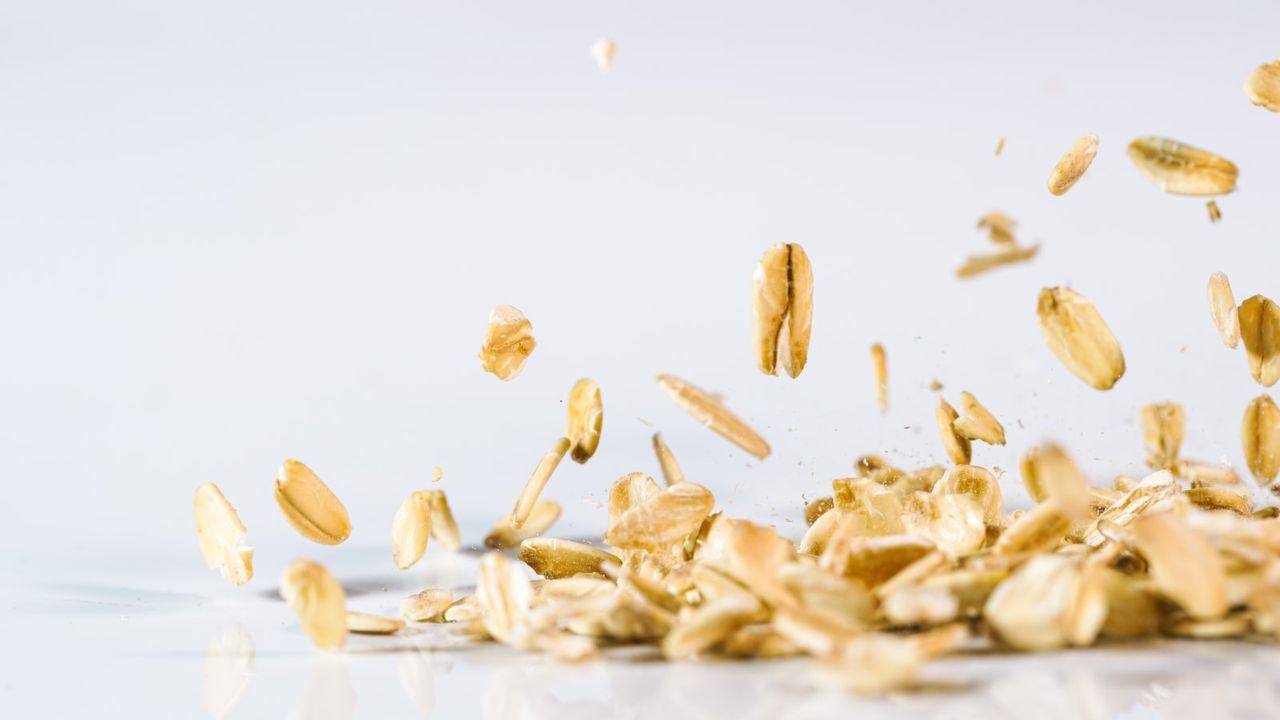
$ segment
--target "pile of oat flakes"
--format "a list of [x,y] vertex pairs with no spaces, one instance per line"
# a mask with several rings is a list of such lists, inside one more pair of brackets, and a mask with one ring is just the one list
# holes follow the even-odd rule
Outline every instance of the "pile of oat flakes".
[[[1234,470],[1180,457],[1185,418],[1177,403],[1154,404],[1141,410],[1149,477],[1118,477],[1107,487],[1091,486],[1065,450],[1051,443],[1024,453],[1019,475],[1035,505],[1030,510],[1005,512],[1000,483],[989,469],[971,464],[971,443],[1005,444],[1004,427],[973,394],[961,392],[957,409],[940,396],[935,411],[941,442],[952,465],[904,470],[875,455],[860,459],[855,476],[833,480],[832,493],[803,507],[808,531],[796,542],[761,524],[716,512],[712,491],[687,479],[659,433],[652,438],[664,482],[636,472],[618,479],[609,490],[607,526],[599,546],[548,537],[561,508],[541,495],[563,457],[587,463],[599,444],[603,415],[601,389],[585,378],[569,391],[567,429],[542,458],[507,516],[489,533],[475,593],[456,598],[449,589],[426,589],[403,600],[400,619],[347,611],[342,584],[321,564],[303,560],[286,568],[280,592],[317,648],[341,649],[349,633],[396,633],[408,623],[443,623],[462,636],[574,661],[598,657],[610,647],[649,643],[671,661],[713,656],[748,659],[811,655],[837,685],[862,694],[911,687],[925,660],[983,641],[1026,651],[1088,646],[1111,637],[1280,638],[1280,514],[1274,506],[1255,508]],[[813,268],[800,244],[780,244],[765,251],[754,274],[753,303],[755,361],[762,373],[798,377],[806,365],[812,321]],[[1098,391],[1111,389],[1126,373],[1122,346],[1092,303],[1068,287],[1043,289],[1036,309],[1046,344],[1067,370]],[[1226,346],[1244,346],[1250,373],[1265,388],[1280,380],[1280,306],[1258,294],[1237,305],[1225,274],[1215,273],[1208,282],[1209,313]],[[1162,191],[1214,197],[1234,190],[1238,168],[1212,152],[1150,136],[1128,146],[1129,159]],[[348,538],[352,527],[345,506],[306,464],[287,459],[275,480],[275,498],[289,524],[311,541],[334,546]],[[195,491],[196,525],[205,562],[238,587],[252,579],[252,554],[236,511],[213,483]],[[409,495],[392,519],[392,559],[402,571],[421,559],[430,540],[456,551],[463,543],[443,490],[420,490]],[[718,400],[689,382],[663,374],[657,384],[694,419],[758,459],[770,455],[768,442]],[[536,346],[530,321],[513,306],[493,308],[480,356],[483,369],[504,381],[515,378]],[[1247,404],[1241,426],[1242,447],[1252,476],[1266,488],[1280,475],[1280,409],[1266,392]],[[993,212],[980,221],[1000,250],[970,257],[956,272],[962,278],[1035,257],[1039,246],[1019,246],[1012,218]],[[1048,190],[1062,196],[1085,174],[1098,152],[1098,136],[1086,135],[1071,147],[1049,175]],[[1245,88],[1252,103],[1280,112],[1279,61],[1256,69]],[[885,413],[888,403],[886,350],[877,343],[871,348],[878,408]],[[595,51],[604,70],[615,52],[611,43]],[[1221,219],[1220,209],[1209,201],[1211,220]],[[522,563],[542,579],[531,582]]]

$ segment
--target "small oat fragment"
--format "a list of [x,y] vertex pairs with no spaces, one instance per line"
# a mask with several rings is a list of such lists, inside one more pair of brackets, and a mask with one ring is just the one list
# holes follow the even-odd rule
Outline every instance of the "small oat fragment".
[[1192,618],[1207,619],[1222,617],[1228,608],[1226,573],[1220,556],[1205,535],[1189,526],[1169,512],[1144,514],[1132,523],[1132,542],[1140,554],[1146,559],[1156,588],[1165,596],[1182,607]]
[[1245,84],[1245,93],[1252,103],[1273,112],[1280,112],[1280,61],[1275,61],[1258,66],[1252,71]]
[[346,614],[346,624],[349,632],[363,634],[387,635],[395,633],[404,628],[405,624],[401,619],[348,610]]
[[982,229],[987,229],[991,241],[997,244],[1007,245],[1016,243],[1014,231],[1018,225],[1017,221],[999,211],[991,211],[978,220],[977,228]]
[[285,570],[282,578],[280,592],[290,608],[299,620],[304,630],[315,646],[326,649],[341,648],[345,643],[347,634],[345,593],[336,579],[324,566],[310,561],[300,560],[292,563]]
[[451,511],[446,495],[443,490],[426,490],[428,512],[430,516],[430,536],[451,551],[456,551],[461,548],[462,541],[460,531]]
[[335,545],[347,539],[351,531],[351,523],[346,509],[336,496],[308,466],[296,460],[288,459],[281,465],[275,481],[275,499],[290,525],[305,537],[320,544]]
[[998,141],[995,148],[994,153],[995,156],[998,157],[1002,154],[1005,146],[1005,137],[1001,136]]
[[616,54],[617,44],[613,39],[605,38],[598,40],[591,46],[590,53],[601,73],[607,73],[610,69]]
[[552,527],[559,518],[561,511],[560,505],[554,501],[538,500],[522,527],[517,530],[510,527],[507,516],[504,516],[485,538],[484,543],[487,547],[498,549],[508,549],[516,547],[527,538],[540,536]]
[[775,376],[779,365],[793,378],[798,377],[806,364],[811,331],[813,287],[811,265],[803,248],[797,243],[782,243],[769,248],[761,258],[753,276],[753,320],[755,351],[760,371]]
[[1067,287],[1044,288],[1040,293],[1037,310],[1042,333],[1050,349],[1071,372],[1095,389],[1109,390],[1125,373],[1125,360],[1119,343],[1095,307],[1080,294]]
[[1269,486],[1280,472],[1280,408],[1269,395],[1263,394],[1254,399],[1247,408],[1243,418],[1241,431],[1243,451],[1251,472],[1260,485]]
[[1150,404],[1142,408],[1140,415],[1146,453],[1146,462],[1152,468],[1158,470],[1171,468],[1177,460],[1184,434],[1185,418],[1182,407],[1179,403],[1167,402]]
[[583,573],[600,573],[605,564],[621,565],[621,560],[610,552],[581,543],[562,539],[538,537],[524,540],[520,546],[519,558],[537,574],[547,579],[566,578]]
[[526,361],[536,347],[536,342],[532,334],[532,326],[530,322],[520,310],[510,305],[498,305],[491,309],[485,338],[479,356],[483,370],[505,381],[515,378],[521,371]]
[[562,459],[570,447],[570,441],[563,437],[558,439],[544,456],[528,480],[514,506],[508,519],[509,527],[514,530],[519,530],[530,516],[539,496]]
[[1222,340],[1227,347],[1234,348],[1238,345],[1241,336],[1240,319],[1233,293],[1227,276],[1221,272],[1215,272],[1209,279],[1207,294],[1212,319]]
[[426,622],[441,619],[445,611],[453,602],[453,595],[451,591],[444,589],[427,589],[409,596],[401,601],[399,608],[402,616],[409,621],[418,622]]
[[889,400],[888,393],[888,376],[886,355],[884,347],[881,343],[876,343],[871,346],[871,353],[873,373],[873,387],[876,397],[878,410],[882,415],[887,413]]
[[1211,223],[1216,223],[1222,220],[1222,215],[1221,211],[1215,200],[1209,200],[1206,204],[1206,206]]
[[1048,186],[1049,192],[1057,197],[1066,193],[1086,172],[1096,156],[1099,140],[1097,136],[1092,134],[1086,134],[1078,140],[1061,158],[1053,169],[1049,177]]
[[619,548],[655,550],[668,548],[682,541],[693,532],[698,529],[714,507],[714,497],[706,487],[685,481],[667,488],[622,513],[609,527],[604,536],[605,543]]
[[956,277],[967,278],[976,276],[1002,266],[1032,260],[1038,253],[1040,248],[1039,244],[1028,246],[1020,246],[1012,245],[1005,249],[989,254],[970,255],[956,271]]
[[1156,137],[1144,137],[1133,141],[1128,148],[1127,154],[1138,169],[1161,190],[1173,194],[1198,196],[1227,194],[1234,191],[1239,169],[1228,160],[1212,153],[1177,141]]
[[953,463],[957,465],[968,465],[971,459],[971,445],[969,439],[957,433],[954,423],[960,417],[954,408],[941,397],[938,397],[936,405],[935,415],[940,436],[944,449]]
[[1262,295],[1255,295],[1245,300],[1240,306],[1238,311],[1240,334],[1244,344],[1251,374],[1255,381],[1266,387],[1270,387],[1280,380],[1280,306]]
[[597,384],[589,379],[584,378],[577,381],[570,392],[567,404],[568,420],[566,435],[571,443],[570,455],[574,462],[582,464],[591,458],[598,446],[601,434],[603,415],[601,393]]
[[659,433],[654,433],[652,441],[653,447],[659,463],[663,478],[668,487],[684,481],[684,475],[674,455]]
[[961,391],[960,411],[962,415],[953,422],[954,431],[962,437],[971,440],[978,440],[993,445],[1004,445],[1006,441],[1004,428],[998,421],[977,399],[974,395],[966,391]]
[[945,386],[941,381],[937,379],[932,379],[927,387],[934,392],[939,392],[943,390]]
[[432,482],[438,482],[442,479],[443,475],[443,470],[441,466],[437,465],[433,468]]
[[430,500],[425,491],[415,491],[406,498],[393,518],[392,529],[392,540],[393,560],[399,569],[404,570],[415,564],[425,552],[432,530]]
[[207,483],[198,488],[194,497],[194,504],[196,528],[201,551],[208,568],[218,570],[223,577],[238,587],[249,581],[253,574],[253,548],[245,543],[247,531],[234,508],[226,499],[216,484]]
[[666,391],[677,405],[702,424],[757,458],[764,459],[770,454],[769,445],[763,438],[712,396],[697,387],[671,375],[664,374],[657,377],[659,386]]

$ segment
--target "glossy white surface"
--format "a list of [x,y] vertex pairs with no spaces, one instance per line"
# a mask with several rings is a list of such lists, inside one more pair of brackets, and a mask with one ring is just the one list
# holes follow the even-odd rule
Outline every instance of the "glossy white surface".
[[[919,691],[870,700],[851,698],[819,684],[810,661],[665,663],[629,649],[611,651],[609,661],[570,665],[489,645],[450,649],[456,642],[431,624],[396,637],[353,636],[342,654],[313,650],[273,588],[279,568],[266,562],[254,584],[236,592],[193,568],[193,562],[153,552],[136,555],[124,568],[86,563],[84,557],[58,557],[70,572],[55,582],[41,568],[9,568],[17,590],[5,589],[0,627],[9,648],[22,647],[21,655],[6,652],[0,706],[43,717],[280,717],[334,720],[353,718],[483,718],[487,720],[587,720],[645,718],[772,720],[783,719],[926,717],[941,720],[1159,718],[1265,718],[1280,715],[1280,650],[1254,645],[1172,642],[1033,655],[1009,654],[963,655],[930,663]],[[387,564],[384,549],[349,548],[330,565],[346,580],[352,609],[393,614],[400,598],[422,587],[448,587],[471,578],[476,556],[431,553],[427,566],[406,573],[366,571]]]
[[[1278,658],[1267,647],[1208,644],[947,660],[929,669],[935,691],[864,704],[811,688],[807,663],[670,665],[622,661],[571,668],[491,648],[452,653],[395,649],[430,638],[361,639],[343,656],[314,653],[273,593],[281,567],[300,556],[332,566],[363,610],[391,612],[402,595],[437,581],[469,585],[473,558],[431,556],[430,571],[394,572],[387,535],[394,509],[441,464],[445,488],[472,544],[504,513],[563,422],[563,397],[579,376],[602,386],[606,417],[600,450],[586,467],[564,462],[546,491],[566,508],[557,535],[599,536],[608,483],[629,470],[657,471],[648,438],[661,429],[689,477],[711,487],[721,508],[800,536],[802,496],[819,496],[865,452],[882,452],[907,467],[940,462],[929,380],[972,391],[1007,425],[1009,446],[976,449],[976,462],[1012,469],[1024,448],[1050,437],[1066,445],[1095,482],[1144,471],[1136,411],[1149,401],[1180,400],[1188,416],[1185,456],[1241,466],[1240,412],[1258,392],[1241,352],[1222,348],[1205,310],[1204,283],[1213,270],[1227,271],[1239,296],[1279,295],[1280,116],[1249,105],[1240,87],[1254,66],[1280,57],[1280,3],[1133,0],[928,2],[680,0],[543,2],[47,0],[0,3],[0,534],[0,717],[192,717],[235,704],[231,717],[641,718],[923,715],[940,718],[1276,716]],[[797,381],[761,376],[750,355],[750,277],[760,251],[778,241],[802,242],[815,266],[815,318],[810,363]],[[1069,283],[1096,304],[1124,346],[1129,371],[1112,392],[1094,393],[1069,374],[1046,350],[1033,314],[1038,289]],[[1163,134],[1218,152],[1241,166],[1239,191],[1219,200],[1224,221],[1211,226],[1201,199],[1163,195],[1129,165],[1124,146],[1146,134]],[[355,531],[346,545],[326,549],[299,539],[271,501],[271,476],[286,456],[307,461],[347,504]],[[236,591],[200,564],[191,518],[191,492],[212,480],[238,509],[258,554],[255,580]],[[723,395],[775,448],[758,463],[683,415],[653,384],[658,372],[671,372]],[[515,304],[531,318],[539,345],[522,376],[506,384],[480,372],[475,356],[491,305]],[[991,248],[973,223],[992,208],[1021,220],[1020,238],[1044,245],[1035,262],[964,283],[951,275],[965,255]],[[1050,197],[1043,183],[1061,153],[1088,131],[1102,138],[1096,163],[1066,197]],[[875,414],[868,347],[878,340],[888,347],[891,411]],[[613,72],[599,74],[588,48],[605,35],[619,41]],[[1002,478],[1010,503],[1026,502],[1015,472]],[[252,646],[253,658],[207,651]]]

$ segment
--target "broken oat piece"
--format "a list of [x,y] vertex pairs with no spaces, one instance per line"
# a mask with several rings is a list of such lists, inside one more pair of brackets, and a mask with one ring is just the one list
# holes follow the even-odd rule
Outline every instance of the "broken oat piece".
[[289,459],[281,465],[275,481],[275,499],[290,525],[303,536],[317,543],[328,545],[336,545],[347,539],[351,531],[351,523],[346,509],[334,494],[309,467],[297,460]]
[[1125,360],[1119,343],[1095,307],[1080,294],[1067,287],[1044,288],[1040,293],[1037,310],[1042,333],[1050,349],[1070,371],[1095,389],[1109,390],[1125,373]]
[[1239,314],[1232,290],[1227,276],[1221,272],[1215,272],[1209,279],[1207,293],[1212,320],[1224,344],[1230,348],[1234,348],[1238,345],[1241,335]]
[[601,73],[607,73],[610,69],[616,54],[617,45],[614,40],[607,38],[602,38],[594,43],[591,47],[590,53]]
[[234,508],[215,483],[206,483],[198,488],[194,497],[194,504],[196,528],[202,554],[208,568],[217,569],[224,578],[238,587],[249,581],[253,575],[253,549],[245,541],[247,531]]
[[1028,247],[1011,246],[1006,249],[993,253],[988,254],[970,255],[956,271],[956,276],[960,278],[968,278],[980,275],[992,270],[1003,266],[1031,260],[1038,254],[1041,245],[1037,244]]
[[1018,224],[1016,220],[998,211],[991,211],[979,219],[977,226],[979,229],[988,228],[990,241],[1003,245],[1015,244],[1016,240],[1014,231]]
[[658,385],[668,393],[677,405],[702,424],[757,458],[762,460],[770,454],[770,447],[764,439],[717,400],[697,387],[671,375],[664,374],[657,377]]
[[871,346],[871,351],[873,374],[873,386],[879,412],[883,416],[888,410],[888,380],[886,355],[884,347],[881,343],[876,343]]
[[945,451],[953,463],[957,465],[966,465],[970,463],[972,452],[970,442],[968,438],[959,434],[954,425],[959,416],[955,409],[940,396],[936,403],[935,415],[940,436]]
[[532,334],[532,326],[530,322],[520,310],[510,305],[498,305],[491,309],[484,341],[479,354],[482,369],[505,381],[515,378],[521,371],[525,363],[536,347],[536,342]]
[[962,415],[953,421],[953,428],[958,435],[970,440],[979,440],[991,445],[1004,445],[1006,441],[1004,428],[994,416],[970,393],[966,391],[961,391],[960,411]]
[[1066,193],[1086,172],[1096,156],[1099,140],[1096,135],[1088,134],[1080,138],[1061,158],[1052,170],[1047,184],[1049,192],[1057,197]]
[[810,262],[802,247],[795,243],[782,243],[769,248],[761,258],[753,276],[753,320],[755,352],[760,370],[769,375],[776,375],[779,364],[793,378],[800,376],[806,364],[811,331],[813,282]]
[[601,393],[597,384],[589,379],[584,378],[577,381],[571,389],[567,403],[568,421],[566,436],[571,441],[570,456],[573,461],[582,464],[591,458],[599,444],[602,427],[603,413]]
[[1245,94],[1253,104],[1274,112],[1280,112],[1280,61],[1275,61],[1258,66],[1252,71],[1245,84]]
[[340,584],[324,566],[311,561],[300,560],[292,563],[285,570],[282,578],[280,592],[315,646],[325,649],[340,649],[345,643],[348,633],[345,594]]
[[1205,204],[1212,224],[1220,221],[1222,217],[1222,214],[1220,209],[1215,200],[1210,200]]
[[1133,141],[1129,146],[1127,154],[1138,169],[1161,190],[1173,194],[1198,196],[1227,194],[1234,191],[1238,175],[1238,169],[1233,163],[1211,152],[1176,141],[1157,137],[1144,137]]

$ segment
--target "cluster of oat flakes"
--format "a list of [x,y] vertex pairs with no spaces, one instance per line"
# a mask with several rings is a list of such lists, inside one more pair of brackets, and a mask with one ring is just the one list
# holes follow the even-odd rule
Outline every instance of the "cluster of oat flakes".
[[[1179,457],[1186,418],[1177,403],[1153,404],[1141,410],[1148,478],[1117,477],[1109,486],[1092,486],[1063,449],[1050,443],[1023,454],[1020,477],[1035,506],[1006,513],[999,479],[988,469],[971,464],[973,441],[1004,445],[1004,426],[973,394],[962,391],[958,410],[939,396],[935,413],[943,447],[952,464],[905,471],[874,455],[859,460],[855,476],[832,481],[832,494],[804,506],[807,530],[797,543],[760,524],[716,512],[712,490],[687,480],[659,433],[652,440],[665,482],[631,472],[610,487],[603,547],[547,536],[561,508],[540,496],[563,457],[586,463],[599,445],[603,414],[600,388],[583,378],[569,392],[567,431],[542,458],[507,516],[489,533],[475,593],[456,598],[449,589],[426,589],[401,602],[403,620],[347,611],[342,586],[323,565],[301,560],[286,568],[280,592],[318,647],[341,648],[349,632],[394,633],[410,622],[441,622],[463,636],[572,660],[592,658],[617,645],[654,644],[666,658],[813,656],[834,683],[858,693],[910,687],[927,659],[982,640],[1028,651],[1092,645],[1102,639],[1166,636],[1204,638],[1280,637],[1280,515],[1275,507],[1255,509],[1234,470]],[[812,267],[799,244],[780,244],[764,252],[754,276],[754,358],[762,373],[800,376],[806,364],[812,320]],[[1069,287],[1043,289],[1036,308],[1046,344],[1067,370],[1097,390],[1109,390],[1126,373],[1122,347],[1093,305]],[[1211,317],[1228,348],[1243,343],[1251,376],[1267,388],[1280,381],[1280,306],[1258,294],[1237,305],[1226,277],[1218,272],[1208,282]],[[1211,196],[1232,191],[1237,173],[1234,164],[1205,151],[1155,137],[1131,143],[1128,153],[1141,171],[1167,192]],[[289,524],[317,544],[341,544],[352,526],[343,504],[309,467],[289,459],[276,476],[275,497]],[[196,525],[205,561],[238,587],[252,578],[252,552],[237,513],[214,484],[195,492]],[[463,543],[442,490],[412,492],[392,520],[392,557],[405,570],[422,557],[430,538],[454,551]],[[760,460],[771,452],[765,439],[710,394],[674,376],[659,375],[658,384],[693,418]],[[494,307],[480,355],[483,369],[505,381],[517,376],[536,345],[529,320],[513,306]],[[1242,445],[1251,473],[1265,488],[1280,474],[1280,407],[1265,393],[1248,404],[1242,423]],[[962,277],[1034,255],[1039,246],[1018,247],[1011,219],[993,212],[980,223],[1005,250],[969,259]],[[1049,190],[1061,196],[1084,174],[1097,153],[1098,138],[1089,134],[1076,143],[1051,172]],[[1253,102],[1280,111],[1280,63],[1256,70],[1247,88]],[[871,350],[880,412],[888,407],[886,351],[877,343]],[[520,562],[541,577],[531,582]]]

